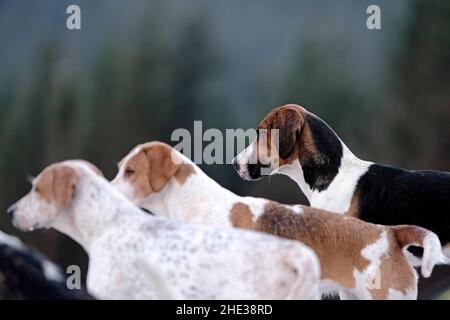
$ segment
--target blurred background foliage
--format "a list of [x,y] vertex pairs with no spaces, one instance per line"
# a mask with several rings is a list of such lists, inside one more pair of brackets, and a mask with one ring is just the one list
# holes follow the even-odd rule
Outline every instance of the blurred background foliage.
[[[100,167],[108,178],[114,177],[117,162],[136,144],[152,140],[170,141],[171,132],[177,128],[193,129],[193,120],[203,120],[203,128],[254,128],[266,113],[274,107],[290,102],[301,104],[328,122],[355,153],[364,159],[401,165],[408,168],[423,168],[450,171],[450,2],[444,0],[376,1],[382,11],[382,30],[372,32],[366,28],[366,8],[374,1],[282,1],[210,1],[204,0],[134,1],[24,1],[0,0],[0,208],[1,212],[29,190],[26,175],[37,175],[47,164],[70,158],[87,159]],[[285,177],[273,177],[257,183],[247,183],[239,179],[230,166],[201,165],[204,170],[223,185],[242,195],[258,195],[289,203],[307,203],[297,187]],[[37,231],[27,235],[14,230],[5,215],[0,215],[0,229],[15,234],[62,265],[79,264],[86,270],[87,256],[76,243],[54,231]],[[437,297],[450,283],[449,269],[440,268],[431,280],[422,283],[421,298]],[[70,4],[79,4],[82,12],[82,31],[70,31],[65,28],[65,9]]]

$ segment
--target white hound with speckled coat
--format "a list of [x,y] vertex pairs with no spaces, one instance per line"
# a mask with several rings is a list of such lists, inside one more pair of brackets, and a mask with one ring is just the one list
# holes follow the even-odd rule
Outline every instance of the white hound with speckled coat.
[[306,246],[296,242],[254,232],[227,228],[221,229],[179,224],[148,215],[135,206],[105,180],[94,166],[86,162],[77,160],[59,163],[49,166],[34,180],[32,190],[8,210],[15,226],[22,230],[53,227],[74,239],[87,251],[90,260],[86,286],[90,293],[101,299],[312,299],[318,298],[318,286],[320,270],[316,255]]

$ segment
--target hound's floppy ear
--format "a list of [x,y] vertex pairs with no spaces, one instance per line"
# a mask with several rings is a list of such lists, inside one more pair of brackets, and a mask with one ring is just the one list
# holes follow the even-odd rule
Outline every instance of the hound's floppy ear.
[[59,211],[67,207],[72,199],[78,180],[78,174],[74,169],[66,166],[56,166],[43,172],[43,173],[36,185],[37,192],[49,203],[55,203]]
[[179,168],[179,164],[174,163],[172,159],[172,150],[170,146],[164,145],[154,145],[145,150],[145,152],[149,165],[148,175],[149,181],[150,186],[153,192],[159,192],[168,182],[175,174]]
[[279,129],[279,156],[283,159],[287,159],[292,153],[294,149],[297,142],[297,138],[300,133],[302,126],[303,122],[303,118],[300,112],[297,108],[293,107],[288,107],[277,110],[273,118],[272,129]]

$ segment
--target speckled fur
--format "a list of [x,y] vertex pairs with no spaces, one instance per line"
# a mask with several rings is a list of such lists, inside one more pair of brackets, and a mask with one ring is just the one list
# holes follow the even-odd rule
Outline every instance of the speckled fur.
[[[415,299],[417,295],[417,275],[408,259],[406,248],[415,242],[424,247],[427,253],[422,272],[425,276],[429,276],[435,264],[440,260],[441,246],[436,236],[430,232],[414,226],[398,226],[399,232],[409,237],[401,236],[405,241],[398,241],[394,228],[367,223],[358,219],[299,205],[283,205],[263,198],[241,197],[222,187],[208,176],[190,160],[169,146],[158,142],[152,142],[135,147],[120,163],[118,173],[111,183],[137,205],[148,210],[157,215],[166,217],[174,221],[220,227],[236,227],[265,232],[304,243],[313,249],[319,258],[321,265],[321,292],[325,294],[340,291],[343,298],[372,299]],[[192,174],[182,183],[175,178],[169,178],[164,186],[156,193],[146,188],[146,184],[152,184],[151,178],[147,173],[146,168],[161,165],[159,160],[155,164],[150,160],[141,159],[140,167],[136,165],[135,156],[144,153],[156,159],[159,152],[172,153],[172,158],[181,159],[183,164],[193,166]],[[381,275],[379,287],[373,289],[372,279],[378,269]],[[428,236],[429,241],[421,241],[421,233]],[[127,168],[133,172],[133,176],[126,176]],[[165,156],[166,161],[170,161],[170,157]],[[387,245],[377,245],[379,241]]]
[[[77,161],[68,161],[50,166],[46,171],[65,167],[70,168],[77,177],[72,197],[66,207],[58,210],[52,201],[46,203],[34,189],[15,205],[14,224],[22,230],[29,230],[35,227],[44,228],[53,227],[78,241],[89,254],[89,267],[86,286],[92,295],[105,299],[311,299],[318,298],[319,267],[315,254],[308,248],[296,242],[248,231],[184,225],[148,215],[137,208],[103,178],[98,175],[85,163]],[[39,181],[39,175],[32,185]]]

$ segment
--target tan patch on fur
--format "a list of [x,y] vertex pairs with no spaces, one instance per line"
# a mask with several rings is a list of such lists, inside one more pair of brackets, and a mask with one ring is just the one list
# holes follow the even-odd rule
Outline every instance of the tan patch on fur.
[[359,213],[359,194],[356,192],[355,192],[352,197],[350,206],[346,213],[347,216],[358,217]]
[[134,196],[139,199],[143,199],[149,195],[153,192],[153,190],[149,182],[149,166],[146,155],[142,150],[132,157],[125,163],[121,164],[124,166],[125,173],[128,169],[136,173],[127,177],[128,181],[133,187],[134,192]]
[[175,174],[175,177],[182,186],[191,175],[195,174],[195,171],[193,165],[183,163],[178,166],[178,169]]
[[75,170],[70,167],[62,165],[57,165],[55,166],[51,166],[42,173],[35,185],[35,190],[47,203],[56,203],[58,209],[62,209],[67,206],[72,198],[73,193],[78,180],[78,176]]
[[178,169],[178,165],[173,162],[171,158],[171,149],[169,146],[157,144],[142,150],[146,155],[148,161],[149,167],[149,181],[152,188],[153,192],[159,192],[168,182],[175,174]]
[[[412,288],[416,285],[415,280],[414,272],[409,262],[402,251],[403,245],[399,244],[399,241],[398,237],[392,228],[388,228],[388,238],[389,248],[388,255],[383,257],[380,267],[380,277],[381,283],[379,289],[375,288],[369,290],[374,299],[386,299],[389,295],[389,288],[406,294],[408,289]],[[406,235],[406,232],[402,234]]]
[[422,228],[417,226],[409,225],[400,225],[396,226],[389,227],[393,230],[395,238],[399,244],[399,246],[403,248],[404,246],[416,244],[417,245],[422,245],[424,239],[427,235],[429,233],[428,230]]
[[361,250],[369,243],[376,241],[382,232],[379,228],[352,218],[345,219],[341,216],[317,209],[305,207],[302,214],[297,214],[290,207],[273,202],[268,202],[263,213],[255,222],[251,219],[252,215],[248,207],[243,204],[236,204],[232,211],[231,219],[233,226],[261,231],[294,240],[299,240],[312,248],[316,253],[321,263],[322,269],[322,278],[332,280],[348,288],[353,288],[355,284],[353,273],[354,267],[361,271],[368,265],[368,261],[361,256]]
[[51,203],[54,199],[53,185],[54,173],[50,170],[44,170],[44,171],[35,183],[34,187],[36,192],[48,203]]
[[[383,232],[384,227],[364,222],[356,218],[339,215],[321,210],[308,207],[303,207],[303,213],[297,214],[291,207],[273,202],[268,202],[262,215],[254,222],[253,215],[249,207],[243,203],[234,204],[231,214],[231,221],[233,226],[242,228],[255,230],[272,234],[286,238],[303,242],[314,250],[320,260],[322,271],[322,278],[331,280],[350,289],[355,287],[355,281],[353,273],[355,268],[361,272],[368,266],[369,262],[361,255],[361,251],[367,246],[377,241]],[[381,288],[369,290],[373,297],[377,299],[387,298],[389,288],[404,292],[414,286],[414,275],[399,245],[391,230],[389,236],[389,256],[383,257],[381,268]]]
[[173,148],[161,142],[151,142],[146,144],[138,146],[140,150],[126,162],[121,161],[120,166],[124,168],[126,174],[127,169],[135,173],[128,178],[129,182],[134,188],[136,197],[140,199],[147,197],[152,193],[161,191],[173,176],[179,184],[183,185],[190,176],[195,173],[194,167],[190,164],[183,163],[177,164],[172,161],[172,152]]
[[243,203],[239,202],[235,204],[234,204],[231,211],[231,222],[234,227],[236,227],[246,229],[254,229],[255,225],[253,219],[253,215],[248,205],[247,205]]
[[308,124],[303,118],[309,113],[303,108],[294,104],[289,104],[274,109],[264,118],[258,127],[258,129],[264,129],[268,130],[268,137],[267,141],[258,142],[258,148],[266,148],[269,152],[272,150],[271,141],[270,130],[278,128],[280,141],[279,142],[280,150],[283,148],[288,151],[283,159],[282,154],[279,157],[279,166],[289,164],[298,159],[301,161],[303,155],[308,154],[309,157],[314,157],[314,155],[318,153],[313,140],[311,131]]

